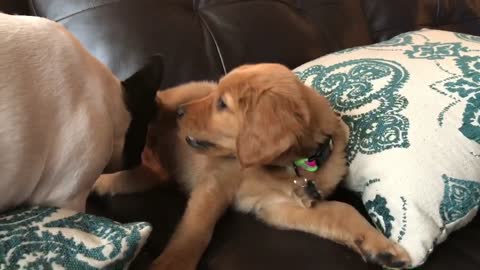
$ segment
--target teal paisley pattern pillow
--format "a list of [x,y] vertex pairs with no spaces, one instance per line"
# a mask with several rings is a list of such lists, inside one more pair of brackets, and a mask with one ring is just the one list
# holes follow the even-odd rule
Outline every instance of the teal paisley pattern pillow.
[[462,125],[459,129],[465,137],[480,144],[480,60],[480,56],[467,56],[460,56],[454,60],[456,65],[461,71],[461,76],[454,74],[449,78],[434,84],[432,88],[441,94],[450,97],[451,101],[449,105],[439,114],[438,120],[440,125],[443,125],[444,114],[452,107],[461,102],[466,102],[467,104],[462,116]]
[[0,269],[88,269],[92,270],[99,269],[127,269],[129,265],[145,242],[151,231],[151,226],[147,223],[133,223],[123,225],[104,218],[57,208],[48,208],[34,207],[14,210],[0,215]]
[[463,179],[456,179],[443,175],[442,178],[445,185],[445,190],[441,205],[440,206],[440,213],[445,223],[449,224],[461,219],[466,216],[473,209],[480,206],[480,183],[477,181],[471,181]]
[[413,261],[413,266],[420,266],[437,245],[446,239],[449,233],[467,224],[476,214],[480,205],[480,37],[437,30],[423,30],[405,33],[383,42],[373,45],[348,49],[317,59],[298,67],[295,71],[300,80],[326,97],[350,129],[347,157],[350,169],[344,184],[348,188],[361,195],[366,209],[376,227],[388,237],[405,247]]
[[[311,67],[298,74],[302,82],[312,76],[311,85],[330,100],[336,110],[344,115],[343,119],[350,128],[351,133],[350,142],[348,146],[348,161],[352,161],[358,152],[368,154],[377,153],[387,149],[398,147],[405,148],[409,146],[408,137],[408,131],[409,123],[407,118],[400,113],[406,108],[408,101],[399,93],[402,87],[409,77],[408,71],[397,62],[379,59],[356,59],[326,67],[317,65]],[[374,102],[378,104],[369,110],[363,109]],[[386,81],[385,85],[378,83]]]

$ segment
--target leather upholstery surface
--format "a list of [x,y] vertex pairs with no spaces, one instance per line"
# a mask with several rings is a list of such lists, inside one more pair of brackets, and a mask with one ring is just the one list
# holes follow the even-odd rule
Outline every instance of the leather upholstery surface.
[[[166,58],[166,71],[163,88],[194,80],[215,80],[233,68],[244,63],[267,62],[280,62],[292,68],[327,53],[350,47],[368,44],[387,39],[399,33],[429,27],[480,35],[480,0],[28,0],[0,0],[0,10],[9,13],[29,14],[46,17],[61,22],[84,44],[89,51],[107,65],[123,80],[146,62],[148,55],[161,52]],[[210,246],[203,258],[199,268],[216,270],[313,269],[346,270],[381,269],[377,266],[365,264],[355,253],[335,243],[303,233],[273,229],[257,221],[251,216],[229,211],[218,224]],[[124,222],[146,220],[154,224],[154,230],[148,243],[131,268],[142,269],[161,252],[180,217],[185,205],[185,197],[172,183],[142,194],[119,196],[112,198],[90,198],[88,211]],[[465,270],[480,270],[480,216],[473,223],[452,235],[446,242],[437,248],[422,270],[460,269]],[[347,191],[340,190],[335,198],[352,204],[363,211],[360,201]]]

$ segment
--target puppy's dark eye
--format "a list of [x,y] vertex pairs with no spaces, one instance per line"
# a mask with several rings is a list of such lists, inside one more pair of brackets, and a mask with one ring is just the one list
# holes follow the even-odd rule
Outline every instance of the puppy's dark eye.
[[220,111],[222,111],[228,108],[222,97],[220,97],[217,102],[217,109]]

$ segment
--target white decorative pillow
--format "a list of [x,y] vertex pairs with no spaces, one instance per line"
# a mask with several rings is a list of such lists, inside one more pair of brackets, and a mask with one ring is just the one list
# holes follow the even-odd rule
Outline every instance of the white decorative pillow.
[[415,266],[421,265],[436,245],[445,240],[449,233],[463,226],[473,219],[480,204],[480,37],[443,31],[425,29],[400,35],[388,41],[369,46],[353,48],[319,58],[295,69],[301,80],[328,98],[335,110],[339,112],[349,127],[351,134],[347,151],[350,168],[345,184],[349,189],[361,193],[364,204],[376,226],[388,237],[402,245],[409,253]]
[[128,269],[129,265],[146,241],[151,231],[151,227],[148,223],[142,222],[127,224],[123,225],[104,218],[57,208],[46,208],[35,207],[19,209],[0,215],[0,269],[88,269],[92,270],[101,269]]

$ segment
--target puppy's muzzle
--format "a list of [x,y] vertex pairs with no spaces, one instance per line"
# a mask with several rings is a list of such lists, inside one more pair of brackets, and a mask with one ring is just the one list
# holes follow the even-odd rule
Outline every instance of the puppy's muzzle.
[[190,136],[187,136],[186,139],[187,144],[196,149],[205,150],[207,149],[215,146],[216,145],[212,143],[207,141],[198,140]]

